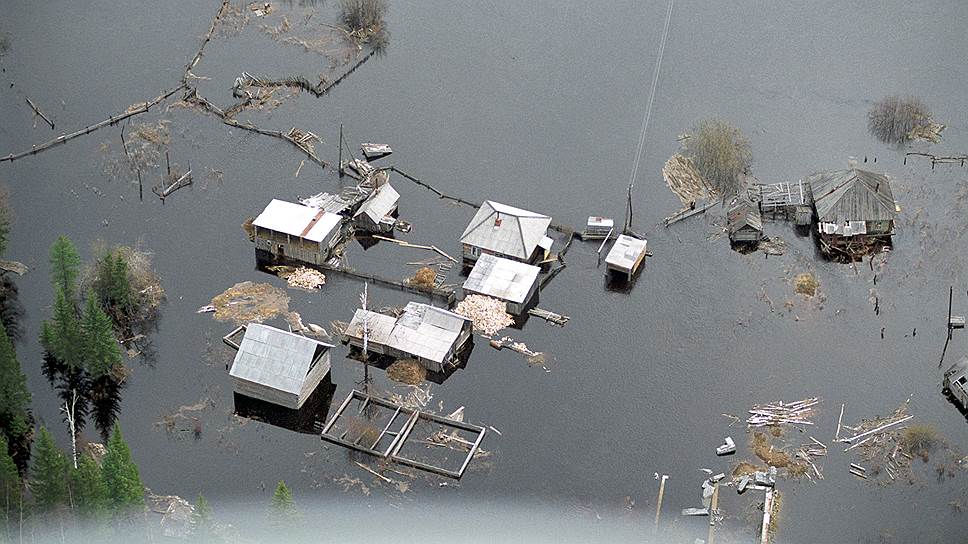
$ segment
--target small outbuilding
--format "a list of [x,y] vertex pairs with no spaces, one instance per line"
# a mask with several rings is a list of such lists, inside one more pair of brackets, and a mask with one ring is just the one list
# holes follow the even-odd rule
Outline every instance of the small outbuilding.
[[389,183],[385,183],[375,189],[367,199],[363,201],[353,217],[357,229],[368,232],[391,232],[395,225],[400,195]]
[[513,260],[531,264],[535,264],[547,258],[550,251],[551,239],[546,235],[551,222],[551,217],[488,200],[482,203],[480,208],[461,236],[463,261],[466,266],[472,266],[481,255],[486,253]]
[[[330,370],[330,350],[333,346],[313,339],[258,323],[250,323],[225,337],[226,343],[238,350],[230,371],[236,393],[291,409],[299,410]],[[244,333],[241,343],[234,344],[231,339],[237,333]]]
[[943,384],[943,389],[945,393],[956,401],[960,406],[963,411],[968,411],[968,356],[964,356],[944,373]]
[[825,249],[829,246],[843,247],[855,242],[865,244],[869,242],[888,242],[893,234],[897,208],[888,178],[884,175],[854,168],[846,170],[818,174],[807,178],[811,191],[818,232]]
[[449,365],[456,365],[460,354],[472,343],[472,321],[453,312],[421,303],[409,302],[398,318],[359,308],[343,334],[343,343],[363,349],[364,328],[367,332],[367,351],[396,358],[413,357],[431,372],[444,373]]
[[628,235],[621,234],[611,248],[605,259],[607,273],[624,275],[627,280],[631,280],[644,260],[647,252],[647,241],[643,239],[639,239]]
[[253,238],[258,256],[264,260],[294,260],[319,265],[324,263],[330,256],[332,250],[341,239],[343,216],[321,209],[294,203],[273,199],[253,222]]
[[521,315],[538,303],[538,279],[540,268],[527,264],[483,253],[478,259],[463,286],[464,294],[479,294],[499,299],[507,302],[507,312],[513,315]]
[[759,207],[748,198],[740,197],[733,201],[727,212],[727,226],[730,243],[757,243],[762,239],[763,235],[762,219]]

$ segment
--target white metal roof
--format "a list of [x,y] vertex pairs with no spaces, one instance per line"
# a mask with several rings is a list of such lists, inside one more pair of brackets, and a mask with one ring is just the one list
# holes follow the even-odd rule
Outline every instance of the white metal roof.
[[635,263],[646,250],[647,240],[641,240],[623,234],[619,236],[606,257],[606,263],[620,268],[624,270],[631,270]]
[[589,216],[587,220],[586,227],[597,227],[606,229],[610,229],[614,227],[614,220],[610,218],[595,216]]
[[392,211],[397,204],[399,200],[400,195],[389,183],[385,183],[378,188],[361,206],[354,216],[357,217],[362,214],[366,215],[375,223],[377,223]]
[[411,302],[406,306],[402,315],[396,319],[386,315],[368,311],[357,310],[345,333],[348,336],[362,338],[363,318],[365,314],[368,321],[369,341],[386,345],[397,350],[439,363],[443,362],[465,325],[469,320],[455,313],[421,303]]
[[545,235],[552,219],[544,215],[487,200],[482,203],[481,207],[461,236],[461,242],[467,244],[503,254],[523,259],[529,258]]
[[315,242],[322,242],[341,221],[341,216],[324,210],[285,201],[273,199],[253,222],[256,227],[269,229],[274,231],[299,237]]
[[299,394],[310,368],[316,348],[320,346],[328,350],[332,345],[262,324],[251,323],[246,326],[245,333],[230,371],[230,376],[294,394]]
[[521,303],[525,302],[529,292],[536,282],[541,268],[520,262],[506,259],[487,254],[482,254],[471,271],[463,286],[464,290],[471,291],[515,303]]

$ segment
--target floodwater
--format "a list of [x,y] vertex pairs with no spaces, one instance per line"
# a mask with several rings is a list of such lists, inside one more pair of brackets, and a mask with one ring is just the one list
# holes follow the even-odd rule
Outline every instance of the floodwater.
[[[332,481],[346,474],[369,481],[336,447],[324,447],[318,437],[231,418],[232,390],[224,365],[231,356],[218,339],[233,326],[194,311],[237,281],[284,282],[255,270],[253,248],[238,225],[274,197],[292,199],[339,186],[334,173],[308,163],[294,176],[303,156],[287,143],[227,127],[193,110],[157,108],[135,122],[171,120],[171,160],[205,174],[162,204],[149,191],[139,203],[137,185],[104,175],[105,157],[120,150],[118,127],[105,129],[39,155],[0,165],[0,179],[10,194],[15,217],[8,256],[32,267],[17,283],[26,313],[26,339],[17,347],[34,397],[34,414],[68,444],[55,393],[40,371],[39,327],[51,304],[46,250],[58,235],[69,234],[87,257],[95,239],[150,248],[168,297],[153,338],[157,355],[152,366],[136,364],[123,393],[120,420],[147,486],[160,493],[208,497],[214,505],[265,505],[277,480],[286,480],[312,520],[317,499],[357,501],[382,512],[389,504],[420,515],[432,501],[534,505],[597,524],[606,539],[615,520],[641,534],[650,533],[658,485],[653,473],[668,474],[662,521],[692,538],[706,535],[706,519],[679,518],[678,509],[697,505],[702,466],[725,471],[746,454],[747,434],[720,414],[744,414],[752,403],[820,396],[824,402],[810,434],[832,446],[823,482],[780,481],[784,499],[778,534],[782,542],[950,542],[963,536],[968,518],[951,505],[968,503],[968,470],[938,483],[932,463],[917,463],[918,483],[877,486],[846,473],[853,458],[831,445],[841,402],[847,402],[847,420],[888,413],[909,397],[916,419],[935,425],[951,445],[968,451],[968,422],[939,393],[947,288],[954,284],[956,313],[968,311],[964,201],[953,196],[967,184],[968,170],[911,160],[867,136],[865,114],[872,101],[890,93],[919,95],[948,127],[931,153],[966,153],[968,4],[950,1],[861,3],[845,2],[709,2],[676,1],[642,166],[636,179],[634,227],[647,234],[653,255],[630,292],[606,291],[593,244],[574,243],[567,256],[568,268],[541,293],[541,306],[573,317],[563,330],[534,319],[510,335],[555,356],[547,371],[478,340],[468,367],[432,389],[434,407],[465,407],[467,420],[496,427],[483,444],[493,455],[458,482],[442,487],[437,479],[419,480],[404,494],[374,486],[369,497]],[[322,99],[304,93],[269,112],[246,112],[242,117],[284,132],[294,125],[321,135],[320,156],[334,163],[339,123],[350,141],[388,142],[396,151],[388,162],[471,202],[489,198],[546,213],[576,227],[590,214],[620,218],[667,5],[663,2],[399,2],[390,0],[390,45]],[[6,2],[0,32],[9,38],[0,93],[0,155],[95,122],[175,86],[219,6],[209,2]],[[680,206],[659,175],[662,164],[677,148],[677,136],[703,117],[720,117],[737,125],[752,141],[755,175],[763,182],[793,180],[818,170],[845,167],[850,156],[892,176],[902,212],[895,244],[875,282],[867,262],[854,266],[821,261],[811,242],[780,222],[766,227],[791,245],[784,257],[731,252],[715,217],[698,217],[667,228],[657,225]],[[213,39],[197,69],[199,92],[220,105],[232,103],[231,86],[242,71],[273,76],[326,72],[327,58],[270,40],[254,20],[241,35]],[[402,217],[415,225],[407,239],[459,253],[456,237],[474,214],[397,177]],[[332,274],[319,294],[290,290],[290,307],[315,324],[350,318],[362,285]],[[354,245],[350,263],[391,277],[413,274],[403,262],[431,255],[381,244],[365,252]],[[198,412],[202,434],[165,432],[161,417],[202,399],[215,404]],[[332,375],[338,403],[361,379],[360,367],[335,348]],[[729,493],[725,534],[747,542],[756,523],[743,520],[748,498]],[[793,275],[814,271],[826,301],[806,300],[793,293]],[[336,20],[332,1],[278,7],[298,14]],[[370,288],[372,306],[400,305],[411,297],[397,291]],[[32,121],[25,94],[55,119],[57,133]],[[742,446],[735,459],[716,459],[714,449],[728,433]],[[968,349],[963,332],[951,341],[948,363]],[[223,514],[242,527],[255,523],[222,507]]]

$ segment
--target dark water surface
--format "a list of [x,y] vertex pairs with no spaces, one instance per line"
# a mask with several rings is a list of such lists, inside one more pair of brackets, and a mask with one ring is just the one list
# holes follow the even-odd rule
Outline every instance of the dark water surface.
[[[120,419],[148,487],[192,498],[201,491],[215,504],[264,505],[276,481],[287,480],[301,505],[334,498],[419,511],[432,501],[543,503],[568,517],[615,519],[648,533],[658,485],[653,472],[669,474],[662,519],[693,537],[705,535],[705,520],[678,518],[678,509],[698,504],[699,467],[728,470],[733,462],[715,458],[714,449],[726,433],[736,438],[744,458],[747,435],[719,414],[743,414],[752,403],[817,396],[824,400],[813,435],[831,445],[840,403],[848,402],[848,419],[888,413],[912,394],[911,413],[938,428],[952,446],[968,449],[968,423],[938,392],[947,286],[956,285],[956,301],[965,313],[965,203],[951,198],[968,180],[968,170],[910,161],[867,136],[864,118],[872,100],[894,93],[919,95],[948,127],[935,154],[968,152],[967,4],[960,2],[680,2],[676,5],[635,196],[636,222],[654,254],[630,293],[605,291],[593,244],[573,244],[565,271],[541,293],[542,306],[573,317],[563,330],[534,319],[511,335],[555,356],[549,372],[478,340],[469,365],[431,392],[446,410],[465,405],[468,420],[497,427],[487,438],[488,466],[470,471],[457,486],[418,480],[407,493],[345,491],[332,480],[345,474],[370,479],[316,437],[231,417],[232,393],[219,337],[232,327],[194,310],[239,280],[285,283],[255,270],[253,248],[238,226],[274,197],[288,199],[338,187],[334,172],[307,165],[294,177],[302,156],[284,142],[235,130],[191,110],[153,111],[138,121],[171,120],[171,157],[200,173],[221,170],[221,184],[203,175],[163,205],[151,195],[138,203],[137,186],[104,176],[102,141],[119,151],[118,128],[105,129],[42,154],[0,166],[16,217],[8,256],[32,267],[18,282],[27,313],[25,342],[18,346],[38,415],[67,444],[55,394],[40,372],[39,327],[49,311],[47,248],[60,233],[73,237],[85,257],[93,240],[142,244],[151,250],[168,296],[154,341],[158,357],[153,367],[136,365],[125,390]],[[241,116],[283,132],[294,125],[321,135],[320,156],[335,163],[338,126],[342,122],[351,141],[386,141],[395,148],[392,164],[472,201],[489,198],[542,212],[578,227],[589,214],[619,217],[659,43],[666,2],[542,2],[390,2],[390,46],[321,100],[304,94],[269,112]],[[6,2],[0,32],[10,37],[0,89],[0,155],[102,119],[177,84],[219,2]],[[818,170],[843,168],[850,156],[878,158],[872,168],[890,174],[902,212],[893,250],[875,286],[867,262],[854,267],[820,261],[811,242],[780,223],[766,227],[791,245],[784,257],[730,252],[717,220],[702,216],[666,229],[656,225],[679,206],[661,179],[660,166],[677,148],[676,137],[705,116],[728,119],[750,137],[755,175],[764,182],[793,180]],[[937,484],[932,464],[918,466],[919,483],[878,487],[846,474],[851,457],[832,446],[822,483],[784,481],[780,539],[791,542],[950,542],[963,538],[968,518],[949,503],[968,503],[966,471]],[[224,106],[232,103],[231,85],[242,71],[275,76],[325,72],[328,60],[269,40],[254,21],[241,36],[215,38],[196,71],[201,94]],[[474,211],[440,202],[423,189],[396,177],[403,217],[415,225],[408,239],[458,253],[457,237]],[[331,274],[320,294],[290,290],[291,308],[319,325],[352,316],[361,284]],[[354,245],[350,264],[398,278],[413,271],[400,263],[430,256],[381,244],[364,254]],[[171,436],[157,423],[163,415],[209,397],[217,405],[202,412],[202,438]],[[362,374],[338,346],[332,366],[337,399],[342,399]],[[752,536],[742,515],[750,499],[728,494],[726,530],[739,540]],[[826,299],[822,304],[795,296],[790,280],[803,271],[815,271]],[[58,132],[33,124],[24,93],[54,117]],[[402,305],[410,296],[375,287],[370,294],[376,306]],[[968,339],[956,335],[947,359],[962,355]],[[333,3],[321,2],[316,17],[335,20]],[[873,312],[871,288],[880,296],[880,315]]]

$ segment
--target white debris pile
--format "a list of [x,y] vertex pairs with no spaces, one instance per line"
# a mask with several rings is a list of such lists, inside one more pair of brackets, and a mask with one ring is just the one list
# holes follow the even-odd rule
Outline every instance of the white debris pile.
[[299,267],[288,275],[287,280],[289,287],[293,287],[307,289],[317,289],[322,287],[325,283],[325,275],[316,270],[304,267]]
[[472,320],[475,330],[489,336],[493,336],[499,331],[509,326],[514,322],[512,316],[506,312],[506,304],[501,300],[481,295],[469,295],[457,305],[455,312]]
[[771,426],[782,424],[805,425],[814,425],[808,418],[813,416],[815,412],[814,407],[820,403],[819,398],[809,398],[798,401],[787,403],[780,401],[772,403],[755,405],[748,411],[750,415],[747,420],[748,428]]

